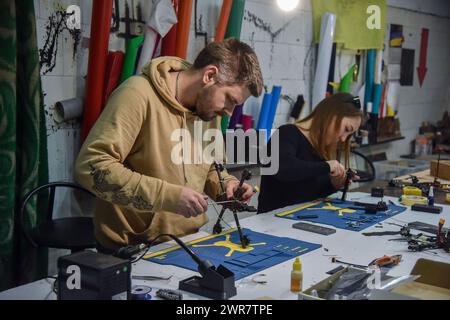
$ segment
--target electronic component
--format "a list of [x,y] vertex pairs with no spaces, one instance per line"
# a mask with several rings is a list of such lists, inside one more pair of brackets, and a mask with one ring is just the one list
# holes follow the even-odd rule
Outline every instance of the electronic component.
[[376,197],[383,198],[384,194],[384,189],[380,187],[375,187],[371,189],[371,195],[372,197]]
[[426,212],[435,214],[439,214],[441,213],[443,208],[440,206],[433,206],[421,204],[414,204],[411,206],[411,210],[416,211]]
[[170,300],[183,300],[183,296],[181,292],[179,291],[167,289],[159,289],[156,293],[157,296],[163,299]]
[[336,231],[335,229],[323,227],[321,226],[310,224],[302,222],[299,222],[294,224],[293,223],[292,227],[298,229],[306,231],[320,234],[325,235],[329,235],[335,233]]

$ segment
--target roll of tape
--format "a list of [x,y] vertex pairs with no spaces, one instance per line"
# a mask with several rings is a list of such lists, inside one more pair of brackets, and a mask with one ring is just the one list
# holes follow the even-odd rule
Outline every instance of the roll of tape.
[[409,195],[418,196],[422,196],[422,190],[416,187],[406,186],[404,187],[403,188],[403,195]]
[[414,204],[428,204],[428,199],[425,197],[421,196],[407,195],[403,195],[401,198],[400,202],[404,205],[411,206]]
[[151,289],[152,291],[151,287],[146,286],[142,285],[137,285],[139,286],[133,286],[132,290],[131,291],[131,299],[134,300],[151,300],[152,298],[151,294],[150,296]]

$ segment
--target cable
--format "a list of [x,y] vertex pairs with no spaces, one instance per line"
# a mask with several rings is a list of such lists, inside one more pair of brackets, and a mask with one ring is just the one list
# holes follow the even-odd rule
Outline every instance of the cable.
[[218,218],[219,219],[224,223],[231,229],[232,229],[234,228],[230,225],[221,217],[220,216],[219,212],[218,212],[216,207],[215,204],[211,203],[211,204],[213,207],[215,211]]
[[[149,249],[155,242],[159,238],[164,236],[172,238],[178,245],[186,251],[197,264],[198,266],[198,270],[201,275],[205,274],[207,270],[213,267],[212,263],[207,260],[202,259],[196,254],[181,240],[177,237],[171,234],[160,234],[148,243],[145,243],[146,249]],[[131,262],[134,263],[140,260],[146,253],[145,251],[143,254],[136,259]],[[143,244],[141,244],[137,246],[141,246]]]

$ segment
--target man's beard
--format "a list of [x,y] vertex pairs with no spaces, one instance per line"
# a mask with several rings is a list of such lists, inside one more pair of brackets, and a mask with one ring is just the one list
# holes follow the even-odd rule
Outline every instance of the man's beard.
[[194,108],[193,114],[197,116],[203,121],[204,121],[208,122],[213,120],[217,115],[215,113],[212,115],[201,112],[198,112],[197,107]]

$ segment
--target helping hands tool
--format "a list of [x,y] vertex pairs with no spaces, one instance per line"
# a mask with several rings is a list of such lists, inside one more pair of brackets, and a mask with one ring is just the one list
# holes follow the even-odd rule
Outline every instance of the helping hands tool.
[[241,200],[243,194],[243,190],[242,186],[245,181],[251,179],[251,172],[246,169],[242,173],[240,181],[238,187],[235,191],[231,199],[228,199],[226,193],[226,187],[221,173],[224,169],[224,165],[214,162],[215,169],[218,175],[220,185],[221,189],[221,193],[218,197],[216,203],[222,205],[222,209],[215,224],[213,228],[213,233],[216,234],[222,232],[222,227],[220,223],[226,210],[226,209],[230,209],[233,213],[241,244],[242,247],[245,248],[249,245],[250,239],[245,235],[243,235],[242,231],[237,214],[237,212],[241,212],[245,211],[250,212],[256,212],[257,210],[252,206],[250,206]]
[[346,170],[346,178],[342,195],[341,200],[342,201],[346,201],[346,197],[350,183],[350,181],[354,178],[356,174],[355,171],[350,168]]

